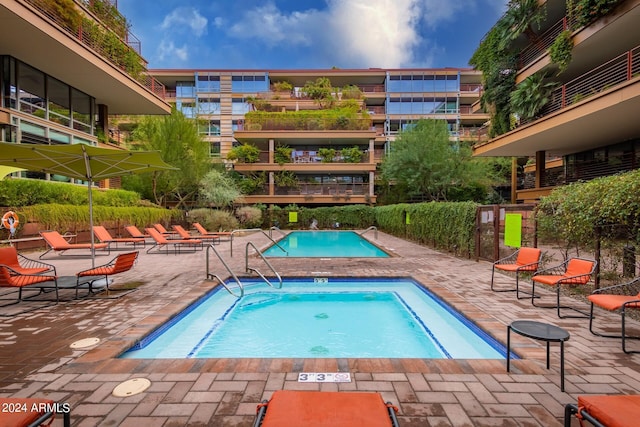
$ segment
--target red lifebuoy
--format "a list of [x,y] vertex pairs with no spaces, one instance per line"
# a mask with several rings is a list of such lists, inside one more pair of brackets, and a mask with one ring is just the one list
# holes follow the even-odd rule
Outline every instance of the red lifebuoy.
[[2,216],[2,220],[1,220],[3,228],[7,229],[16,230],[19,224],[19,219],[17,214],[16,213],[12,211],[8,211]]

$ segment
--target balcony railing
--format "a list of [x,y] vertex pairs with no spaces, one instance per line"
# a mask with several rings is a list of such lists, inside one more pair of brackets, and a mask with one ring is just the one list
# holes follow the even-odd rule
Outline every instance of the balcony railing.
[[[140,43],[135,36],[128,34],[127,39],[128,44],[108,28],[99,23],[95,23],[102,31],[98,32],[90,28],[84,28],[82,22],[75,28],[70,23],[57,13],[55,9],[50,6],[49,2],[42,0],[23,0],[25,1],[63,29],[72,37],[80,42],[106,59],[118,68],[124,71],[147,88],[151,92],[164,99],[164,85],[150,76],[146,74],[146,63],[143,58],[139,56]],[[112,34],[120,40],[123,46],[121,49],[115,49],[106,42],[104,40],[103,34]],[[131,62],[131,55],[128,54],[127,50],[133,51],[137,57],[135,61]]]
[[483,88],[484,87],[480,84],[460,84],[460,92],[481,92]]
[[[551,101],[544,106],[539,117],[543,117],[579,102],[586,98],[597,94],[601,92],[633,78],[640,73],[640,46],[639,46],[572,80],[555,90],[550,97]],[[525,124],[524,120],[520,125]]]
[[292,115],[290,118],[284,115],[281,117],[259,117],[246,118],[244,124],[238,130],[251,131],[281,130],[302,131],[315,131],[330,130],[357,131],[370,130],[373,122],[369,119],[338,117],[303,117]]
[[[364,195],[369,194],[369,183],[340,184],[332,183],[319,183],[299,182],[297,187],[281,187],[275,186],[274,195],[301,195],[310,197],[317,196],[339,196]],[[250,195],[269,195],[269,186],[265,185],[260,189]]]

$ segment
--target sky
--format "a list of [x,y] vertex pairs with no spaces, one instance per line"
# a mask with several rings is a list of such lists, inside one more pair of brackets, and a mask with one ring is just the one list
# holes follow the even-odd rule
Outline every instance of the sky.
[[302,69],[423,68],[468,67],[468,62],[482,38],[504,12],[509,0],[159,0],[155,2],[135,0],[117,0],[118,8],[130,24],[130,32],[141,41],[142,56],[148,61],[148,69]]

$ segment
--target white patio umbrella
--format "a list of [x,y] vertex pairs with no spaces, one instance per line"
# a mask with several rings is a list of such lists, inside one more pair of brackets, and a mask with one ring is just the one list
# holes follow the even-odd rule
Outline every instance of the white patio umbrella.
[[0,165],[7,166],[46,173],[63,175],[71,178],[84,180],[88,181],[88,190],[92,253],[92,265],[95,265],[95,257],[94,236],[92,231],[93,223],[93,204],[91,186],[93,182],[123,175],[141,173],[159,170],[169,170],[174,168],[162,160],[158,152],[140,151],[132,151],[102,148],[83,144],[63,145],[37,145],[0,142]]

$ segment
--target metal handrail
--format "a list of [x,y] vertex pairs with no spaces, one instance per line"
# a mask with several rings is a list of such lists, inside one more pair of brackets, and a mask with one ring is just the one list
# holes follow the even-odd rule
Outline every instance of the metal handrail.
[[378,230],[376,226],[370,226],[365,230],[359,233],[360,236],[364,235],[366,233],[371,230],[375,230],[374,237],[375,235],[375,239],[378,239]]
[[[253,271],[257,274],[271,287],[275,289],[281,289],[283,284],[282,278],[281,277],[274,268],[252,242],[247,242],[245,249],[245,269],[246,273]],[[266,278],[260,271],[255,268],[249,267],[249,246],[253,247],[256,252],[269,268],[274,273],[278,280],[279,284],[278,286],[274,286],[269,279]]]
[[233,257],[233,239],[234,233],[239,232],[262,232],[271,242],[288,255],[288,252],[281,246],[270,236],[263,230],[259,228],[255,228],[251,229],[240,229],[234,230],[231,232],[230,239],[230,256]]
[[[220,283],[229,293],[238,298],[242,298],[244,294],[244,287],[239,279],[224,260],[220,254],[215,248],[213,244],[212,244],[207,247],[206,256],[206,271],[207,279],[216,278]],[[240,295],[238,295],[216,274],[210,272],[209,265],[209,251],[212,249],[218,258],[222,263],[228,272],[234,279],[238,285],[240,291]]]
[[283,236],[284,237],[286,237],[287,233],[283,232],[280,228],[276,226],[271,226],[269,230],[269,237],[272,237],[272,231],[275,230],[279,231]]

